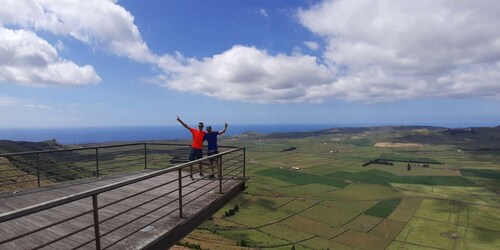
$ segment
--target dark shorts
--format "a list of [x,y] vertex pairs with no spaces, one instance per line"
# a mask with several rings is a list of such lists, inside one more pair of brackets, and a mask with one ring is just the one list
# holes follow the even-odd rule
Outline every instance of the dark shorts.
[[207,150],[207,155],[210,156],[216,154],[220,153],[219,152],[218,150]]
[[202,150],[202,149],[191,148],[190,151],[189,156],[189,160],[192,161],[197,159],[201,159],[203,157]]

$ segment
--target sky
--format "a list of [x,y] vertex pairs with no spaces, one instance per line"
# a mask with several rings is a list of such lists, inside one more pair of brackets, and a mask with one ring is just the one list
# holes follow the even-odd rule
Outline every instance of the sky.
[[376,0],[215,0],[211,1],[177,0],[3,0],[0,10],[0,128],[127,126],[175,125],[177,115],[193,127],[199,120],[209,124],[278,124],[443,125],[462,124],[484,126],[500,126],[500,4],[498,0]]

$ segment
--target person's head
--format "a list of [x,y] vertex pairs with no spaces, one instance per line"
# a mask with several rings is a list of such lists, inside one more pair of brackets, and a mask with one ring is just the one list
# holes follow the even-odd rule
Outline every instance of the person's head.
[[211,134],[212,130],[211,126],[207,126],[206,129],[209,134],[210,132]]
[[198,127],[200,131],[203,130],[204,125],[203,122],[199,122],[198,125]]

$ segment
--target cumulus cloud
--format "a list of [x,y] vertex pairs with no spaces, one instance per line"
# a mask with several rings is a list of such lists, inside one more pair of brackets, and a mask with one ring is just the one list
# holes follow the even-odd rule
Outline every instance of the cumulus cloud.
[[329,0],[299,11],[298,16],[300,23],[317,35],[324,37],[327,47],[324,53],[324,58],[331,68],[342,68],[344,76],[327,86],[316,87],[318,94],[355,100],[388,101],[399,99],[409,99],[425,97],[454,97],[458,98],[500,96],[500,76],[499,72],[500,56],[500,12],[500,3],[494,0],[476,1],[427,0],[413,1],[383,0],[379,1],[359,0]]
[[101,79],[96,73],[93,67],[89,65],[79,66],[72,62],[59,58],[56,49],[46,41],[40,38],[34,33],[30,31],[18,30],[12,30],[0,28],[0,81],[7,82],[14,82],[19,84],[32,85],[78,85],[99,82]]
[[[94,48],[103,49],[119,56],[123,56],[141,62],[156,63],[157,58],[149,49],[147,45],[143,40],[137,27],[133,22],[134,18],[130,13],[114,1],[106,0],[89,0],[85,1],[71,0],[32,0],[28,1],[8,1],[3,3],[0,12],[1,43],[9,43],[5,45],[0,44],[0,53],[10,56],[10,61],[4,58],[0,59],[4,67],[0,69],[0,81],[10,81],[22,84],[49,85],[77,85],[97,83],[101,80],[91,65],[79,66],[71,61],[60,58],[54,47],[61,49],[63,44],[59,41],[54,46],[34,33],[40,31],[48,32],[58,36],[68,36],[78,40]],[[21,38],[25,39],[20,46],[15,46],[13,42],[19,42]],[[3,35],[8,34],[13,41]]]
[[[167,74],[157,77],[157,81],[172,89],[194,92],[220,98],[262,103],[277,102],[315,102],[331,99],[359,100],[369,102],[384,102],[402,99],[491,97],[500,98],[500,15],[500,3],[494,0],[476,1],[427,0],[415,1],[383,0],[379,1],[361,0],[326,0],[297,12],[297,18],[302,25],[324,40],[325,46],[322,59],[294,52],[290,55],[281,54],[273,55],[264,50],[248,46],[236,46],[220,54],[200,60],[168,57],[169,67],[162,67]],[[320,49],[319,43],[306,40],[305,45],[312,50]]]
[[310,94],[310,87],[327,84],[334,79],[335,74],[325,66],[318,63],[316,57],[305,55],[296,55],[290,56],[282,54],[271,55],[265,50],[240,45],[236,45],[224,53],[200,60],[192,59],[184,59],[182,66],[177,66],[174,71],[170,66],[163,69],[171,74],[158,77],[159,82],[167,82],[163,85],[169,88],[182,91],[190,91],[227,100],[238,100],[261,103],[279,103],[312,101],[316,102],[323,100]]

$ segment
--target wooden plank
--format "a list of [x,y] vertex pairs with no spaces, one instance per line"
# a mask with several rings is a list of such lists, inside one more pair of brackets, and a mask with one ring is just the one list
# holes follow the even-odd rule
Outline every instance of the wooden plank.
[[[154,235],[139,231],[156,220],[158,221],[152,224],[156,229],[165,232],[180,225],[187,218],[195,215],[221,196],[218,192],[218,181],[213,181],[209,179],[198,179],[194,181],[183,179],[183,199],[184,203],[194,198],[197,198],[183,208],[184,219],[179,219],[178,206],[178,190],[172,193],[137,208],[101,224],[100,227],[101,235],[134,220],[135,221],[100,239],[103,247],[107,246],[133,232],[138,231],[126,239],[115,244],[110,248],[117,249],[130,248],[140,243],[155,241],[158,232]],[[135,175],[130,175],[113,178],[104,178],[93,183],[85,182],[73,184],[69,186],[53,186],[33,192],[26,192],[21,195],[17,195],[0,198],[0,204],[10,203],[14,206],[0,206],[0,212],[6,212],[22,207],[27,207],[40,202],[67,196],[77,192],[82,192],[102,186],[143,175],[142,172]],[[56,207],[27,216],[20,220],[16,219],[1,223],[2,235],[6,234],[12,236],[29,229],[39,228],[91,209],[92,203],[90,197]],[[15,248],[28,248],[48,242],[93,223],[92,215],[88,214],[83,216],[36,233],[36,239],[20,239],[14,242],[0,245],[0,249]],[[97,195],[99,206],[105,205],[161,184],[177,179],[178,172],[172,172]],[[169,184],[99,210],[99,218],[101,222],[105,219],[122,212],[143,202],[166,194],[171,190],[178,189],[178,181]],[[48,246],[54,249],[66,249],[75,247],[86,241],[93,239],[95,235],[92,227],[68,238]],[[235,180],[230,183],[224,184],[224,190],[231,190],[242,181]],[[144,214],[170,202],[170,204],[147,215]],[[94,242],[88,244],[83,248],[92,249],[96,246]],[[171,214],[159,220],[157,220],[167,213]]]

